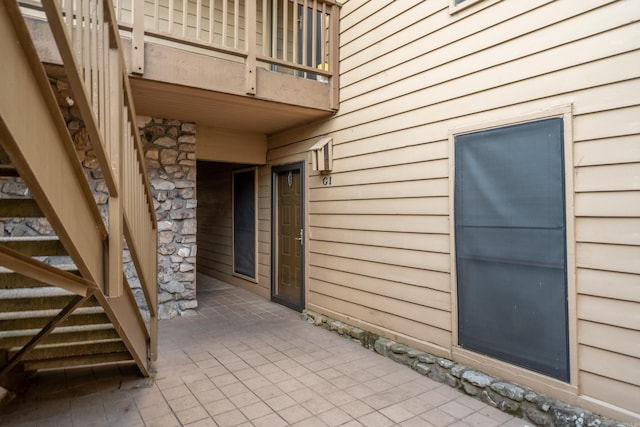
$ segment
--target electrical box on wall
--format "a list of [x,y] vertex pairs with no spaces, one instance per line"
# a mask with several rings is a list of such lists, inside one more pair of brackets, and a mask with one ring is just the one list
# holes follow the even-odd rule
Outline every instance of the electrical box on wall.
[[328,173],[332,171],[333,165],[333,156],[332,137],[324,137],[315,143],[310,149],[312,156],[312,167],[314,171],[318,171],[322,173]]

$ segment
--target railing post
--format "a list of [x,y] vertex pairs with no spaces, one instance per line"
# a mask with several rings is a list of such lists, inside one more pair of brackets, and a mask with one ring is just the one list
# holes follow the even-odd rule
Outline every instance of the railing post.
[[141,75],[144,73],[144,25],[145,27],[144,18],[144,0],[132,0],[133,25],[132,32],[131,73]]
[[256,51],[257,9],[257,0],[245,0],[245,36],[247,52],[248,53],[245,64],[246,86],[246,93],[252,95],[256,95],[256,67],[257,63],[256,58]]
[[339,107],[339,27],[339,7],[335,5],[331,6],[330,22],[329,26],[330,30],[329,37],[329,70],[331,73],[329,85],[330,85],[330,108],[335,111],[337,111]]
[[123,290],[123,276],[122,272],[123,254],[123,237],[122,174],[122,136],[123,132],[120,111],[122,103],[122,76],[119,51],[115,49],[109,49],[108,72],[109,79],[108,86],[109,109],[110,137],[106,142],[109,151],[111,172],[116,183],[121,190],[117,196],[109,195],[109,224],[106,255],[108,258],[106,271],[107,275],[104,288],[105,295],[112,297],[121,297]]

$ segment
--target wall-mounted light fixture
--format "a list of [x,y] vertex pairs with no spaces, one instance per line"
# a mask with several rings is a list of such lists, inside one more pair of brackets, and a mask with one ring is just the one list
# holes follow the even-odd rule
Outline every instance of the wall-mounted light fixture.
[[332,137],[323,137],[313,145],[310,149],[312,156],[312,167],[314,171],[318,171],[321,173],[328,173],[332,171],[333,165],[333,148]]

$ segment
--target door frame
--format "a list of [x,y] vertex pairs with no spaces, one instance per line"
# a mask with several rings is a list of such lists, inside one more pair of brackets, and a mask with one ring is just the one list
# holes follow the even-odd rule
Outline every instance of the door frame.
[[[566,230],[566,257],[567,303],[570,381],[566,382],[487,356],[459,347],[458,338],[458,320],[455,233],[454,223],[450,220],[450,284],[452,302],[451,329],[452,348],[451,357],[468,366],[483,369],[486,373],[509,380],[517,381],[522,385],[534,388],[558,398],[569,400],[574,399],[578,392],[578,351],[577,328],[576,248],[575,229],[574,196],[573,131],[573,120],[572,103],[522,114],[517,114],[470,124],[451,127],[448,132],[449,148],[449,176],[453,177],[455,169],[454,158],[455,158],[454,139],[456,135],[488,129],[556,117],[561,117],[564,121],[565,212]],[[454,197],[449,198],[449,217],[454,218]],[[449,194],[453,196],[455,187],[454,179],[449,178]]]
[[[300,312],[306,307],[306,294],[305,279],[306,273],[305,248],[307,244],[306,239],[306,228],[305,217],[306,213],[305,204],[305,161],[299,161],[297,162],[274,166],[271,169],[271,274],[270,294],[271,300]],[[300,261],[300,267],[301,271],[300,280],[300,305],[296,304],[279,297],[275,293],[277,277],[277,244],[278,240],[276,235],[277,225],[277,177],[279,173],[294,170],[300,170],[300,225],[303,231],[303,237]]]

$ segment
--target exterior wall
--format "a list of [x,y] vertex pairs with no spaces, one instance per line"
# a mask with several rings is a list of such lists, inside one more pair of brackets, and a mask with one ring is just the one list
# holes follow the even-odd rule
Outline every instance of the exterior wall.
[[172,120],[145,117],[139,116],[138,123],[145,152],[147,173],[150,182],[158,224],[158,319],[167,319],[182,315],[195,314],[196,302],[195,258],[197,250],[196,239],[196,179],[195,136],[196,128],[194,124]]
[[[308,148],[325,134],[333,137],[334,165],[330,185],[323,185],[321,176],[307,168],[307,305],[310,309],[429,352],[523,384],[618,419],[640,421],[640,346],[640,266],[640,242],[637,230],[640,226],[640,150],[637,143],[640,130],[640,71],[639,6],[637,2],[596,0],[565,2],[538,0],[523,2],[482,0],[452,14],[448,0],[387,2],[345,1],[341,13],[341,105],[335,118],[269,137],[269,166],[309,158]],[[570,385],[463,350],[457,346],[457,322],[451,225],[451,185],[450,131],[464,127],[513,123],[526,117],[556,115],[559,106],[568,112],[568,164],[570,198],[568,205],[569,270],[569,325],[572,374]],[[269,210],[268,167],[261,172],[261,209]],[[262,245],[269,246],[269,233],[260,233]]]
[[[198,250],[197,263],[199,272],[231,284],[248,289],[266,298],[269,298],[269,280],[259,276],[255,281],[233,274],[233,224],[232,171],[239,169],[244,169],[244,165],[212,162],[198,162],[198,185],[199,202],[197,211],[198,225],[197,237],[198,241]],[[259,248],[259,253],[256,260],[260,265],[266,261]],[[263,270],[259,264],[259,272]]]

